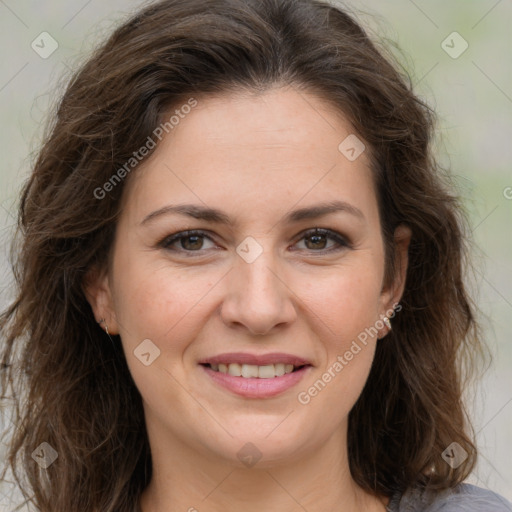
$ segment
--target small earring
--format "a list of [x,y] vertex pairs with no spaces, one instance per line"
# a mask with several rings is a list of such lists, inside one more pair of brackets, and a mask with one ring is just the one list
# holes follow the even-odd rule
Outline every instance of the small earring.
[[104,328],[106,333],[110,336],[108,331],[108,327],[104,318],[103,318],[98,322],[99,324],[103,323],[105,324],[105,328]]
[[389,318],[388,317],[384,317],[383,320],[384,323],[388,328],[390,331],[392,328],[391,323]]

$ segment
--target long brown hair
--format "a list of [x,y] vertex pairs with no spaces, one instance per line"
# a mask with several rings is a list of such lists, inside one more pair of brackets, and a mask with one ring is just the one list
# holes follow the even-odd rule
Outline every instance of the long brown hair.
[[[378,345],[368,382],[349,416],[348,450],[352,476],[366,491],[388,495],[420,483],[443,489],[461,482],[474,467],[476,454],[460,393],[482,351],[475,311],[465,286],[467,243],[466,217],[432,151],[434,116],[430,108],[414,94],[407,75],[372,43],[358,23],[342,9],[317,0],[166,0],[147,7],[117,29],[72,78],[50,122],[48,133],[20,198],[18,243],[13,244],[17,297],[1,317],[3,348],[2,394],[16,399],[8,462],[15,476],[21,466],[30,486],[26,493],[42,512],[129,512],[151,478],[151,457],[140,396],[131,377],[118,335],[110,339],[97,324],[81,287],[88,268],[107,264],[124,186],[136,169],[115,182],[110,181],[178,105],[212,94],[242,90],[262,91],[285,84],[316,94],[346,116],[369,148],[387,251],[387,278],[394,276],[393,233],[397,225],[407,224],[412,231],[406,287],[391,333]],[[42,471],[30,455],[44,441],[58,452],[58,460]],[[446,463],[440,454],[455,441],[469,454],[457,469]]]

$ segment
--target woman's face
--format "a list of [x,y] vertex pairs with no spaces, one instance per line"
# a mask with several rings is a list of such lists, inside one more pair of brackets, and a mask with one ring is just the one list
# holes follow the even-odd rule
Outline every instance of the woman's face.
[[[187,447],[202,455],[247,464],[247,456],[260,457],[259,465],[287,460],[315,451],[334,435],[345,435],[348,415],[362,390],[370,369],[377,340],[388,332],[381,319],[399,298],[402,289],[400,275],[391,287],[384,287],[384,249],[375,191],[366,151],[348,123],[315,95],[284,88],[253,96],[240,94],[199,99],[196,106],[180,119],[149,160],[134,171],[124,195],[109,275],[97,279],[88,291],[97,319],[105,318],[110,332],[120,333],[130,371],[143,399],[148,431],[153,441]],[[407,237],[404,230],[396,245],[406,261]],[[186,235],[187,229],[201,232]]]

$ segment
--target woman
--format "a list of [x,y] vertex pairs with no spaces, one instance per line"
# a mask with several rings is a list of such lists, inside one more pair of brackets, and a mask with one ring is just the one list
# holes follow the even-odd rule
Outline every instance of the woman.
[[18,296],[1,320],[5,338],[3,388],[17,396],[17,420],[8,458],[15,472],[18,456],[39,511],[129,512],[269,510],[296,511],[512,510],[508,502],[493,492],[462,483],[475,465],[476,451],[461,396],[468,368],[482,354],[475,311],[465,288],[465,225],[461,210],[431,152],[433,114],[351,17],[333,5],[311,0],[167,0],[147,7],[117,30],[72,79],[61,102],[20,202],[21,245],[17,260]]

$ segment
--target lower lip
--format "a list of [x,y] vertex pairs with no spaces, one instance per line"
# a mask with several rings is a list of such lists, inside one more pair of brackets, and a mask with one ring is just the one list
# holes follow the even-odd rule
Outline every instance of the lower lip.
[[209,366],[201,365],[204,370],[212,379],[215,382],[224,388],[240,396],[247,398],[269,398],[280,394],[294,386],[300,381],[311,368],[310,364],[295,371],[279,377],[270,378],[266,379],[262,378],[250,378],[238,377],[212,370]]

